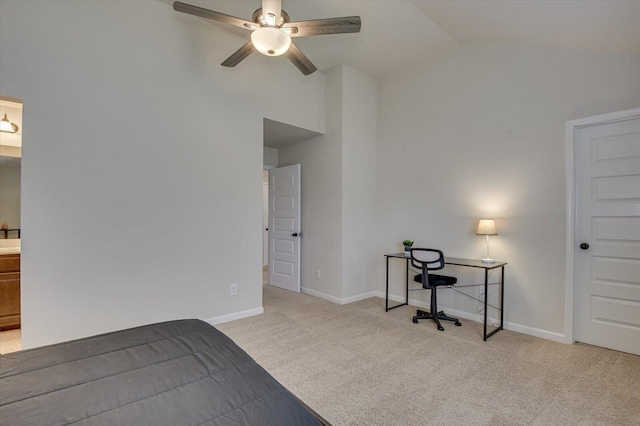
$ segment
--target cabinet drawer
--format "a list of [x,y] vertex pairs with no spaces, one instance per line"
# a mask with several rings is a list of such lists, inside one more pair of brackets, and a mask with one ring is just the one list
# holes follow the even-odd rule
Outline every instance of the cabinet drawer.
[[5,254],[0,256],[0,273],[7,272],[20,272],[20,254]]
[[17,273],[0,273],[0,330],[20,327],[20,273],[16,272]]

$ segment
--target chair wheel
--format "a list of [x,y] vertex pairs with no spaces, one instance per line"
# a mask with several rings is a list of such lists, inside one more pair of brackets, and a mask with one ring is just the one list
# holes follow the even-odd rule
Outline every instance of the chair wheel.
[[439,331],[444,331],[444,327],[440,326],[437,327]]
[[457,326],[461,326],[461,324],[458,320],[457,322],[455,322],[456,327]]
[[417,324],[418,323],[418,319],[416,319],[415,316],[412,320],[414,324],[415,322]]

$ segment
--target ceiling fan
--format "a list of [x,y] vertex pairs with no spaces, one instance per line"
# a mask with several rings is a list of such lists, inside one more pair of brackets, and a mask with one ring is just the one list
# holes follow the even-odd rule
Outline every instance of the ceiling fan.
[[207,9],[176,1],[173,5],[173,10],[210,19],[252,31],[250,40],[221,64],[227,67],[234,67],[249,55],[256,50],[265,55],[270,56],[284,55],[305,75],[309,75],[317,70],[314,64],[291,42],[291,38],[327,34],[356,33],[360,31],[361,25],[361,20],[359,16],[332,18],[294,22],[290,22],[290,16],[281,8],[282,0],[262,0],[262,7],[254,12],[250,21]]

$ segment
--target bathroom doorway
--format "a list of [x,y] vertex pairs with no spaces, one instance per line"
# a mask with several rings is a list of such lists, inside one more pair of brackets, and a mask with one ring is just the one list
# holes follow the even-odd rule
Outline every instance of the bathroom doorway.
[[7,353],[21,350],[21,301],[20,294],[21,286],[20,271],[21,241],[21,180],[22,146],[22,100],[0,96],[0,232],[0,353]]

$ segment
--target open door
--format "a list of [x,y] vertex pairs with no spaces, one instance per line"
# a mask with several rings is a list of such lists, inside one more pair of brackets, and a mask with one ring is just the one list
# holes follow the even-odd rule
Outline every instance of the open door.
[[302,235],[300,225],[300,163],[294,165],[272,169],[270,173],[269,196],[269,284],[300,293],[300,239]]

